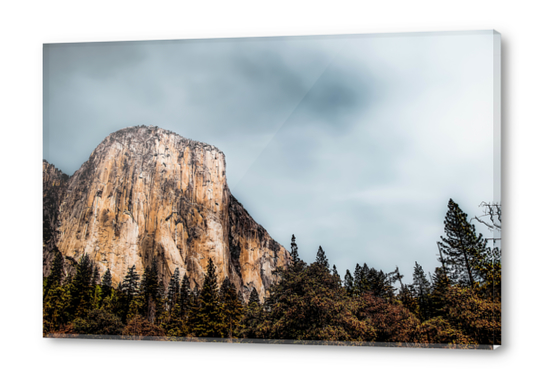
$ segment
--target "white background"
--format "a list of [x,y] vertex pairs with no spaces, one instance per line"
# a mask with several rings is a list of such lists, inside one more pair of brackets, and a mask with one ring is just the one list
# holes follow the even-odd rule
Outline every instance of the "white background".
[[[87,3],[49,0],[42,2],[3,3],[0,7],[0,31],[1,213],[1,283],[0,341],[1,355],[0,376],[5,377],[78,378],[113,377],[264,377],[352,377],[369,376],[410,378],[431,377],[453,378],[510,377],[535,377],[540,374],[538,345],[540,337],[539,272],[542,262],[537,240],[541,213],[540,186],[541,139],[540,96],[542,64],[540,57],[539,6],[536,1],[403,1],[221,1],[93,1]],[[41,110],[41,43],[91,41],[357,33],[467,30],[495,29],[503,34],[503,205],[505,220],[503,268],[504,272],[503,347],[495,351],[458,351],[370,348],[269,346],[108,341],[51,340],[41,338]]]

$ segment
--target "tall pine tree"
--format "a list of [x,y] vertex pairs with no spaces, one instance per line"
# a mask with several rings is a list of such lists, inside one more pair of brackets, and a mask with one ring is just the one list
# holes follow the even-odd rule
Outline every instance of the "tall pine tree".
[[139,291],[139,275],[136,270],[135,265],[131,266],[123,280],[121,287],[122,292],[128,296],[130,300],[134,297],[138,295]]
[[150,267],[145,268],[145,269],[141,284],[141,293],[142,291],[144,305],[143,310],[143,314],[153,325],[159,316],[160,317],[162,309],[162,293],[163,291],[162,284],[159,279],[157,260],[154,257]]
[[370,270],[366,263],[362,267],[358,264],[356,264],[354,275],[354,293],[358,295],[367,291],[370,289],[369,284],[369,274]]
[[189,280],[185,272],[182,280],[179,292],[178,302],[180,311],[180,317],[184,319],[187,314],[189,308],[189,304],[191,296],[190,289]]
[[298,252],[298,247],[297,247],[295,235],[292,235],[291,244],[291,254],[292,262],[294,266],[298,264],[300,262],[300,258]]
[[180,272],[178,268],[176,268],[171,278],[168,286],[167,295],[167,303],[170,314],[175,304],[177,303],[177,298],[179,294],[180,288]]
[[203,286],[198,298],[199,307],[195,312],[193,319],[192,330],[195,335],[199,337],[222,337],[222,306],[219,300],[219,295],[216,272],[216,268],[211,258],[209,258],[207,269]]
[[344,287],[346,291],[346,292],[349,296],[353,296],[355,291],[354,285],[354,281],[352,276],[349,270],[347,268],[344,280]]
[[105,273],[102,279],[102,290],[103,298],[107,298],[111,295],[112,287],[112,278],[111,273],[109,268],[108,268]]
[[260,301],[258,293],[256,289],[254,288],[253,288],[250,294],[249,300],[248,304],[255,303],[260,304]]
[[220,294],[223,310],[223,326],[225,330],[224,335],[230,338],[234,337],[234,334],[237,329],[243,313],[243,308],[242,304],[239,300],[235,286],[230,281],[227,276],[221,285]]
[[321,266],[327,268],[325,269],[329,270],[329,263],[324,251],[320,245],[319,248],[317,252],[316,261],[316,263],[321,265]]
[[87,312],[90,310],[90,302],[92,293],[91,288],[92,275],[93,271],[93,266],[87,254],[83,254],[77,266],[76,273],[73,279],[70,287],[71,301],[69,309],[73,316],[78,317],[85,317]]
[[91,281],[92,285],[95,285],[100,284],[100,272],[98,266],[95,264],[93,268],[92,280]]
[[445,266],[450,279],[455,283],[474,288],[479,278],[476,271],[479,263],[487,253],[487,241],[483,239],[482,234],[476,235],[475,226],[468,221],[466,213],[461,210],[457,203],[450,199],[448,205],[448,210],[444,221],[446,238],[441,236],[442,241],[439,244],[444,254],[443,259],[439,259]]
[[419,316],[422,321],[427,320],[430,316],[430,296],[431,286],[427,278],[421,265],[415,262],[413,277],[413,283],[412,285],[413,291],[419,305]]
[[49,275],[46,279],[44,284],[45,284],[44,292],[43,296],[46,297],[50,289],[61,285],[64,274],[64,260],[62,254],[57,250],[56,250]]

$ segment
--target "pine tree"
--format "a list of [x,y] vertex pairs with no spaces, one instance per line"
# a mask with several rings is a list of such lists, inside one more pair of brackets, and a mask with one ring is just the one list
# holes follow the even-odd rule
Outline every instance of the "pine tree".
[[189,280],[186,274],[186,272],[182,280],[179,292],[178,301],[179,306],[180,310],[180,316],[181,318],[185,318],[189,308],[190,296],[191,296],[190,291]]
[[112,278],[111,273],[109,268],[108,268],[105,273],[102,279],[102,292],[103,298],[107,298],[111,295],[112,287]]
[[346,292],[338,289],[336,278],[321,264],[315,262],[297,273],[293,274],[288,269],[280,281],[271,286],[265,302],[264,309],[260,314],[260,322],[254,323],[246,329],[246,335],[258,338],[312,340],[341,341],[348,339],[362,341],[366,336],[369,329],[367,324],[356,317],[354,313],[357,301],[347,296]]
[[43,302],[43,331],[45,335],[52,332],[57,331],[60,327],[68,322],[70,314],[69,310],[70,302],[69,292],[62,286],[56,286],[51,288]]
[[80,317],[85,317],[89,309],[90,311],[90,302],[92,293],[91,288],[92,273],[93,267],[88,255],[84,254],[81,258],[77,266],[76,273],[71,283],[70,290],[71,303],[69,308],[73,316]]
[[244,314],[239,324],[239,334],[245,338],[256,338],[261,337],[258,333],[258,325],[261,321],[261,315],[263,311],[263,307],[260,303],[258,294],[255,288],[253,288],[250,294],[249,300],[245,308]]
[[145,268],[145,269],[141,283],[141,291],[143,298],[143,316],[147,318],[153,325],[158,318],[161,316],[162,295],[163,289],[161,282],[159,280],[157,260],[153,259],[150,267]]
[[249,301],[248,303],[250,304],[255,303],[260,304],[260,299],[257,291],[256,288],[253,288],[250,294]]
[[358,264],[356,264],[354,275],[354,293],[358,295],[362,294],[370,289],[369,287],[368,278],[370,270],[366,263],[363,268]]
[[442,242],[439,243],[444,255],[441,261],[445,266],[450,279],[455,283],[468,286],[474,288],[479,278],[475,269],[485,254],[487,254],[487,241],[483,239],[482,234],[476,235],[475,226],[468,222],[467,216],[451,198],[448,204],[448,210],[444,221],[446,238],[441,236]]
[[421,320],[427,320],[430,315],[430,300],[429,296],[431,287],[429,282],[427,279],[422,266],[415,262],[413,277],[413,282],[412,286],[414,295],[418,301],[420,313],[419,314]]
[[324,251],[320,245],[319,248],[317,252],[316,261],[316,263],[321,265],[327,269],[328,271],[329,269],[329,263]]
[[405,276],[401,274],[398,267],[396,265],[396,270],[392,271],[394,272],[389,273],[389,275],[391,283],[396,283],[394,282],[399,281],[400,285],[400,289],[402,289],[404,286],[402,282],[402,278]]
[[291,256],[293,265],[297,265],[300,261],[300,258],[298,253],[298,249],[297,245],[295,241],[296,241],[295,235],[292,235],[291,244]]
[[346,291],[346,292],[349,296],[353,296],[355,291],[354,286],[354,281],[352,276],[349,270],[347,268],[344,280],[344,287]]
[[129,297],[129,301],[139,294],[139,275],[136,270],[135,265],[133,265],[128,271],[123,281],[119,286],[119,290],[120,290]]
[[231,283],[229,279],[230,278],[226,276],[226,277],[222,283],[219,288],[219,297],[221,302],[224,302],[225,297],[227,296],[227,292],[229,291]]
[[235,287],[230,281],[228,277],[226,277],[222,284],[220,291],[220,296],[223,306],[223,326],[225,330],[222,333],[230,338],[234,337],[235,332],[237,329],[243,313],[243,309],[242,304],[239,300]]
[[91,286],[92,295],[91,300],[91,305],[90,309],[94,309],[92,310],[98,309],[102,306],[103,298],[103,292],[101,286],[102,285],[96,284],[98,285]]
[[169,283],[167,293],[168,307],[171,314],[171,312],[175,304],[176,303],[180,288],[180,272],[178,268],[176,268],[173,275],[172,276]]
[[222,337],[222,307],[219,300],[218,286],[215,266],[211,258],[209,258],[206,274],[202,290],[198,297],[199,307],[195,313],[195,316],[193,322],[193,331],[196,336],[201,337]]
[[333,265],[332,272],[332,274],[335,279],[337,284],[337,288],[340,288],[342,283],[341,284],[341,279],[337,269],[335,265]]
[[139,304],[138,297],[140,293],[139,289],[140,285],[139,281],[140,277],[136,270],[135,265],[129,268],[127,273],[123,280],[118,287],[118,303],[116,307],[118,308],[118,313],[124,323],[132,317],[139,313]]
[[99,270],[97,266],[98,265],[93,265],[93,272],[91,281],[91,285],[95,285],[100,283],[100,277]]
[[445,316],[444,309],[446,305],[446,296],[448,291],[450,287],[450,282],[442,267],[437,267],[433,275],[431,293],[431,316],[434,317],[441,316]]
[[64,273],[64,260],[62,254],[56,249],[52,264],[50,274],[48,277],[48,281],[57,285],[61,285]]
[[368,290],[375,296],[386,299],[391,299],[394,294],[393,287],[390,282],[389,276],[385,274],[382,270],[377,270],[374,268],[370,268],[368,273],[366,277],[367,286]]
[[64,260],[62,254],[57,250],[56,250],[49,275],[46,279],[44,285],[45,283],[44,294],[44,300],[51,288],[54,288],[61,285],[64,274]]
[[413,291],[412,285],[402,285],[400,289],[397,297],[403,306],[407,309],[414,314],[419,314],[419,306],[413,294],[414,290]]

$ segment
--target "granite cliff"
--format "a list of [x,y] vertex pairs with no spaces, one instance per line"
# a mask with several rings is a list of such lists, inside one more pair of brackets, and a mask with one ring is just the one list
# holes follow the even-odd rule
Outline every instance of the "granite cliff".
[[253,287],[262,299],[270,285],[276,280],[272,272],[276,268],[288,264],[289,254],[280,244],[273,240],[262,226],[257,224],[230,192],[226,179],[224,154],[214,146],[190,140],[160,128],[143,126],[123,129],[111,134],[94,150],[89,159],[69,178],[44,160],[43,168],[44,202],[44,274],[48,268],[54,246],[71,262],[77,262],[83,254],[88,254],[103,274],[109,267],[115,285],[121,281],[129,267],[134,265],[140,274],[156,258],[162,282],[167,283],[176,268],[188,275],[192,288],[203,284],[208,258],[216,264],[219,283],[228,277],[247,299]]

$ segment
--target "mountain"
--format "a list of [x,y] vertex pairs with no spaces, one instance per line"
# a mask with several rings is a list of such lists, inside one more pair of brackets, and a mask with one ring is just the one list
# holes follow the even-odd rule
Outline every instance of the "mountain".
[[262,300],[266,291],[275,280],[273,270],[288,263],[290,258],[288,251],[270,237],[266,230],[254,220],[230,192],[226,179],[225,155],[216,147],[184,138],[172,132],[155,127],[138,126],[123,129],[109,135],[92,153],[89,159],[69,178],[47,162],[43,162],[44,210],[44,275],[48,271],[53,249],[57,248],[72,266],[86,253],[97,266],[102,274],[109,268],[115,285],[121,282],[129,267],[134,265],[140,274],[156,259],[161,280],[166,284],[176,268],[188,275],[192,288],[202,286],[209,257],[216,264],[219,283],[228,277],[247,299],[254,287]]
[[55,227],[58,223],[58,219],[60,204],[65,193],[69,177],[53,165],[44,160],[43,163],[43,236],[44,258],[44,272],[48,272],[53,258],[53,251],[56,245],[56,238],[58,235],[55,231]]

